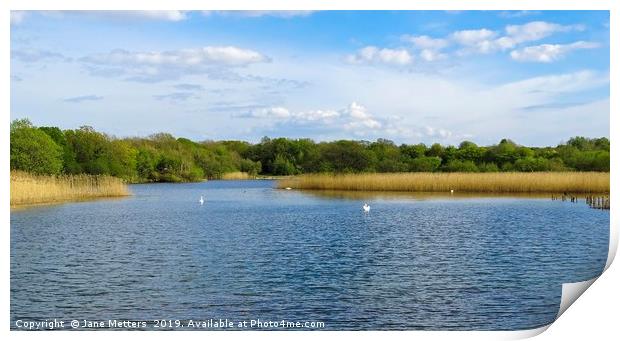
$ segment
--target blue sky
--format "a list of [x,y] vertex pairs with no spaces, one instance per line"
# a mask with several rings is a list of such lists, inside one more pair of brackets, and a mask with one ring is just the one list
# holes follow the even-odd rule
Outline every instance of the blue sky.
[[488,145],[507,137],[525,145],[554,145],[576,135],[596,137],[609,135],[609,13],[605,11],[258,11],[251,12],[193,11],[146,11],[34,12],[12,11],[11,16],[11,119],[27,117],[37,125],[54,125],[68,130],[85,124],[115,136],[145,136],[162,131],[197,140],[239,139],[256,142],[263,136],[308,137],[316,140],[388,138],[398,143],[429,143],[456,144],[464,139]]

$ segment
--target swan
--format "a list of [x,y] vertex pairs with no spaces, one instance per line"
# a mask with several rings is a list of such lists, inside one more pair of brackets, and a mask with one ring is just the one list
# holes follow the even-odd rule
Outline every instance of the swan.
[[452,190],[451,188],[450,193],[453,194],[454,192],[453,188]]
[[293,188],[289,187],[286,187],[285,190],[290,190]]
[[203,205],[204,203],[204,199],[202,195],[201,194],[199,201],[200,205]]
[[364,203],[363,208],[364,212],[369,212],[370,210],[370,206],[366,203]]

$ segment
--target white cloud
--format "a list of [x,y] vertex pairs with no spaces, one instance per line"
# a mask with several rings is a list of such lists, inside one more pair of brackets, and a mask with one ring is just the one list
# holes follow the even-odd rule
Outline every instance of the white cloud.
[[281,107],[273,107],[269,108],[262,108],[251,111],[248,115],[242,117],[262,118],[271,119],[285,119],[291,117],[291,112],[287,108]]
[[343,109],[337,110],[328,109],[301,111],[291,111],[287,108],[281,107],[260,108],[252,111],[247,114],[238,116],[239,117],[266,119],[274,121],[280,125],[291,124],[296,125],[319,124],[326,128],[333,129],[343,129],[353,131],[358,135],[365,135],[370,131],[380,129],[383,125],[380,121],[373,117],[364,106],[352,101],[350,105]]
[[[526,43],[540,40],[560,32],[582,31],[586,28],[582,25],[563,25],[541,21],[534,21],[519,25],[506,25],[504,31],[481,28],[455,31],[442,38],[431,37],[427,35],[401,35],[400,40],[412,45],[405,48],[382,48],[374,46],[367,46],[346,57],[347,62],[354,64],[380,64],[407,65],[412,63],[415,58],[429,63],[447,59],[448,55],[466,56],[474,54],[487,54],[516,49]],[[535,59],[532,55],[536,53],[540,54],[540,61],[550,62],[569,51],[580,48],[593,48],[588,45],[573,46],[551,45],[542,45],[534,49],[526,49],[512,53],[513,59],[518,60]],[[457,45],[457,49],[451,49],[452,45]]]
[[415,48],[421,50],[419,53],[419,57],[424,61],[428,62],[432,62],[444,59],[448,56],[446,54],[439,52],[444,49],[450,45],[450,41],[446,39],[436,38],[432,38],[425,35],[417,36],[405,35],[400,38],[404,41],[411,43]]
[[330,110],[313,110],[311,111],[301,112],[295,114],[295,118],[299,120],[308,121],[320,121],[327,122],[331,120],[340,116],[340,114],[338,111]]
[[89,17],[99,19],[122,20],[142,20],[165,21],[177,22],[187,19],[186,11],[172,10],[104,10],[83,11],[79,10],[72,11],[48,11],[38,12],[47,15],[58,16],[62,17],[67,15],[71,16],[76,15],[84,17]]
[[[48,11],[22,11],[20,22],[23,21],[25,13],[36,13],[50,18],[63,19],[69,17],[78,17],[116,21],[162,21],[177,22],[186,20],[188,18],[187,11],[173,10],[62,10],[58,11],[50,10]],[[20,11],[12,11],[16,12]]]
[[536,21],[521,25],[508,25],[505,29],[507,36],[514,40],[516,44],[520,43],[539,40],[558,32],[581,31],[585,28],[581,25],[562,25],[540,21]]
[[484,29],[472,30],[464,30],[453,32],[450,37],[453,40],[462,45],[469,46],[477,46],[482,42],[487,41],[498,34],[494,31],[482,28]]
[[315,122],[317,121],[327,123],[333,119],[341,117],[342,112],[333,110],[314,110],[294,112],[284,107],[271,107],[267,108],[263,108],[255,109],[246,114],[237,116],[238,117],[254,118],[274,120],[280,121],[285,120],[293,121],[299,123]]
[[133,20],[166,21],[175,22],[182,21],[187,19],[187,11],[171,10],[91,10],[71,10],[67,11],[46,11],[38,12],[45,15],[61,17],[68,16],[76,16],[88,17],[96,19],[119,20]]
[[137,17],[142,17],[148,19],[156,20],[173,21],[181,21],[186,19],[187,17],[184,11],[172,10],[164,11],[149,10],[145,11],[126,11],[128,16]]
[[243,66],[248,64],[269,61],[266,57],[256,51],[229,46],[208,46],[208,47],[189,49],[184,49],[176,51],[152,52],[132,52],[124,50],[114,50],[107,54],[102,54],[94,55],[84,58],[83,61],[99,64],[110,64],[151,65],[156,66],[160,65],[175,66],[193,66],[207,64],[214,64],[232,66]]
[[218,73],[221,77],[226,72],[222,67],[242,67],[257,63],[270,62],[269,58],[257,51],[230,46],[207,46],[207,47],[169,51],[133,52],[120,49],[114,50],[108,53],[91,55],[80,59],[90,69],[91,73],[101,75],[123,75],[138,79],[157,81],[165,79],[175,79],[186,74]]
[[509,25],[505,27],[505,34],[500,37],[498,32],[486,29],[458,31],[452,34],[451,38],[458,43],[466,47],[457,54],[464,55],[475,53],[479,53],[484,54],[499,51],[503,51],[515,48],[519,45],[528,42],[537,41],[559,32],[581,31],[585,29],[583,25],[562,25],[540,21],[534,21],[520,25]]
[[431,49],[425,49],[420,52],[420,56],[423,60],[428,62],[432,62],[445,59],[447,58],[447,55]]
[[350,120],[344,126],[345,129],[350,130],[355,130],[368,128],[369,129],[378,129],[382,127],[381,123],[372,117],[372,115],[368,113],[367,109],[363,106],[355,102],[352,102],[347,109],[342,110],[342,114]]
[[480,53],[484,54],[489,53],[495,50],[494,38],[499,34],[497,32],[482,28],[484,29],[472,30],[463,30],[454,32],[450,36],[451,40],[465,47],[457,52],[458,55],[466,55],[472,53]]
[[405,35],[400,38],[404,41],[413,44],[416,48],[430,50],[439,50],[444,48],[448,46],[449,44],[448,40],[439,38],[432,38],[426,35],[418,36]]
[[272,17],[283,18],[304,17],[310,15],[317,11],[305,10],[230,10],[228,11],[200,11],[205,16],[210,16],[214,14],[225,16],[254,17]]
[[528,16],[532,16],[539,15],[541,11],[539,11],[519,10],[521,11],[506,11],[500,12],[499,16],[503,18],[518,18]]
[[445,129],[437,129],[429,126],[425,126],[424,128],[425,134],[426,136],[431,137],[438,137],[442,139],[446,139],[450,138],[453,134],[452,132]]
[[[448,56],[440,51],[447,48],[453,43],[464,47],[455,53],[462,56],[474,53],[484,54],[512,49],[523,43],[540,40],[558,32],[580,31],[585,28],[581,25],[562,25],[540,21],[534,21],[521,25],[509,25],[505,27],[505,32],[502,36],[499,31],[490,30],[486,28],[456,31],[444,38],[435,38],[425,35],[416,36],[410,35],[401,35],[401,40],[412,44],[413,48],[420,49],[420,58],[425,61],[430,62],[444,59]],[[382,49],[371,45],[359,50],[355,55],[348,55],[347,61],[354,63],[387,63],[404,65],[413,62],[413,55],[405,49]]]
[[413,60],[413,56],[405,49],[391,49],[385,48],[381,49],[373,46],[367,46],[357,51],[356,54],[347,56],[347,61],[354,64],[371,63],[376,63],[397,65],[401,66],[410,64]]
[[535,62],[548,63],[556,61],[560,59],[569,52],[580,49],[591,49],[600,47],[600,44],[591,42],[580,41],[570,44],[545,44],[526,47],[519,50],[515,50],[510,53],[511,59],[522,62]]

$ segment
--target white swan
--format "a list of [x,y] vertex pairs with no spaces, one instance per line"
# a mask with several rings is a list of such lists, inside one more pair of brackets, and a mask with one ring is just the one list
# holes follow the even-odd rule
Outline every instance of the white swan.
[[454,192],[453,188],[452,190],[451,188],[450,193],[453,194]]
[[203,205],[204,203],[204,199],[202,195],[201,194],[199,201],[200,205]]
[[364,212],[369,212],[370,210],[370,206],[366,203],[364,203],[363,208]]
[[289,187],[286,187],[285,190],[290,190],[293,188]]

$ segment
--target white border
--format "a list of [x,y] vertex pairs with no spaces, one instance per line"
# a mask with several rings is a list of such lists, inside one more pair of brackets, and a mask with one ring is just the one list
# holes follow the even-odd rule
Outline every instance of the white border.
[[[611,10],[611,60],[618,60],[619,24],[619,8],[618,1],[608,0],[430,0],[405,1],[383,0],[379,1],[357,0],[321,1],[299,0],[293,1],[279,0],[237,0],[219,1],[181,0],[170,1],[158,0],[136,0],[129,2],[125,0],[108,0],[103,3],[91,3],[81,0],[23,0],[18,2],[1,1],[0,6],[0,35],[3,46],[0,61],[3,76],[0,82],[0,101],[5,116],[3,128],[0,132],[3,145],[1,175],[5,180],[2,184],[4,194],[1,198],[3,227],[2,231],[4,252],[0,255],[2,272],[5,276],[1,286],[3,307],[0,321],[5,321],[4,336],[19,339],[45,336],[54,339],[81,339],[87,336],[96,340],[117,337],[167,339],[171,334],[154,332],[85,332],[61,332],[47,333],[9,332],[10,268],[10,251],[9,166],[9,139],[8,128],[10,112],[9,96],[10,86],[10,40],[9,9],[117,9],[132,10],[149,9],[153,10],[176,9],[287,9],[291,10],[330,9],[392,9],[429,10],[433,9],[472,10],[476,9],[501,10]],[[569,338],[613,335],[617,334],[616,326],[619,298],[617,290],[620,279],[617,266],[601,275],[602,281],[587,281],[594,287],[585,294],[590,301],[574,303],[578,308],[570,309],[542,335],[543,339],[565,339]],[[454,339],[508,339],[533,336],[547,330],[548,326],[534,330],[511,332],[421,332],[417,331],[397,332],[247,332],[240,334],[233,332],[183,332],[183,338],[228,338],[235,335],[267,340],[290,339],[315,339],[319,337],[354,337],[362,340],[383,337],[402,339],[414,337],[433,340]],[[614,213],[613,202],[611,215],[610,251],[605,269],[610,268],[616,252],[618,241],[618,219]],[[619,161],[616,151],[617,129],[610,132],[612,151],[611,164],[612,168],[611,179],[612,191],[616,193],[618,186],[617,170]],[[616,98],[620,98],[616,83],[618,79],[618,70],[613,62],[610,66],[611,78],[610,91],[611,113],[619,112]],[[611,114],[610,127],[617,127],[618,119]],[[597,326],[593,330],[587,326]]]

